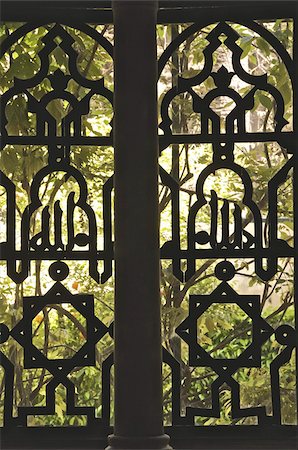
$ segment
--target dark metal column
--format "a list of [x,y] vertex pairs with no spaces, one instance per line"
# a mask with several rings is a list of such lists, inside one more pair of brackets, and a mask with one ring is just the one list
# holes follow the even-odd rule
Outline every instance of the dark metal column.
[[114,121],[115,137],[115,262],[116,266],[115,307],[115,416],[114,435],[109,437],[110,449],[169,449],[168,445],[169,437],[163,433],[162,414],[161,339],[160,328],[159,242],[158,217],[158,151],[156,83],[157,75],[156,52],[156,26],[157,1],[132,1],[114,0],[113,7],[115,34],[115,116]]

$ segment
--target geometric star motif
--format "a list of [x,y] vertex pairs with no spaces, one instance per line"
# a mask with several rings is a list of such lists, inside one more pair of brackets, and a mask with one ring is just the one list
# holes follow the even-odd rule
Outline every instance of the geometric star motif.
[[[191,295],[189,301],[189,315],[175,330],[178,335],[189,345],[189,364],[194,367],[211,367],[219,374],[224,372],[222,371],[233,372],[240,367],[260,367],[261,363],[261,348],[263,343],[273,334],[274,330],[260,315],[260,296],[256,295],[239,295],[227,282],[222,282],[210,295]],[[242,352],[237,358],[214,358],[198,343],[197,328],[197,321],[202,314],[214,303],[222,303],[237,304],[252,320],[252,341]]]
[[[52,287],[44,296],[32,296],[23,298],[23,317],[11,331],[10,334],[24,349],[24,368],[47,368],[52,374],[57,376],[66,375],[75,367],[82,367],[95,365],[95,345],[109,330],[94,314],[94,299],[93,295],[85,294],[72,295],[61,283],[57,282]],[[32,322],[36,315],[47,305],[69,303],[86,319],[86,341],[72,357],[68,359],[49,359],[32,343]]]

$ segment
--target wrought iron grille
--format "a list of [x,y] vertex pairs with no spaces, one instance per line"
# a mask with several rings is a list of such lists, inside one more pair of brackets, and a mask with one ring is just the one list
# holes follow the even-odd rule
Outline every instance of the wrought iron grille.
[[[31,400],[20,397],[21,404],[29,400],[30,406],[19,406],[17,416],[13,418],[14,386],[16,358],[12,356],[10,347],[2,356],[2,362],[5,372],[4,423],[7,427],[13,423],[27,425],[28,416],[55,415],[55,392],[58,385],[63,385],[66,391],[67,405],[66,414],[86,416],[88,425],[95,419],[95,406],[76,406],[74,383],[67,377],[76,368],[96,365],[96,344],[109,333],[112,337],[112,324],[106,326],[94,313],[94,295],[71,293],[62,282],[68,278],[71,261],[87,261],[90,276],[96,283],[103,284],[111,278],[113,254],[111,196],[114,176],[108,176],[109,169],[103,179],[89,172],[102,188],[101,217],[96,217],[93,206],[90,202],[90,190],[82,170],[84,154],[89,164],[95,159],[111,157],[111,140],[109,122],[112,118],[113,93],[107,86],[112,75],[112,43],[103,36],[109,26],[104,26],[101,32],[90,26],[83,24],[71,27],[59,24],[39,25],[29,23],[17,27],[4,42],[3,51],[4,57],[21,41],[26,49],[26,38],[36,36],[35,45],[30,56],[34,75],[26,77],[20,64],[14,73],[15,77],[2,97],[2,137],[3,159],[12,160],[17,166],[27,156],[28,164],[23,163],[23,174],[19,174],[10,162],[4,169],[1,183],[5,191],[7,203],[5,217],[6,227],[5,238],[1,250],[2,259],[7,260],[7,275],[17,284],[24,283],[32,270],[32,261],[36,261],[35,276],[39,286],[35,285],[35,295],[23,295],[22,303],[23,313],[21,319],[17,310],[10,331],[5,324],[1,325],[1,339],[4,343],[10,335],[24,350],[24,369],[40,369],[40,387],[46,382],[46,400],[44,406],[35,406],[39,389],[32,393]],[[54,310],[60,318],[60,328],[63,327],[63,318],[68,318],[73,328],[78,326],[80,334],[73,337],[81,343],[69,352],[59,354],[55,349],[63,348],[67,336],[55,340],[51,335],[59,332],[59,328],[49,329]],[[86,67],[76,65],[79,54],[78,29],[86,42],[84,49],[88,51],[88,38],[92,48]],[[108,355],[102,363],[102,392],[109,392],[109,371],[112,361],[112,355]],[[105,57],[106,78],[99,73],[95,74],[92,59],[94,50]],[[48,268],[49,276],[55,283],[41,295],[45,285],[46,275],[40,268],[40,261],[52,260]],[[101,133],[93,132],[95,108],[102,108],[102,114],[98,113],[95,120],[105,120],[108,124],[100,127]],[[28,123],[17,125],[16,113],[24,104]],[[17,196],[22,199],[26,194],[29,200],[22,213],[17,216]],[[102,416],[109,420],[109,396],[102,403]],[[44,343],[37,338],[41,324],[44,326]],[[102,221],[102,243],[98,240],[99,222]],[[80,280],[72,284],[73,292],[77,291]],[[99,260],[103,263],[101,273],[98,268]],[[16,230],[17,225],[21,233],[18,237]],[[72,265],[72,271],[79,270]]]
[[[296,330],[297,288],[294,284],[296,247],[294,242],[295,182],[295,78],[293,18],[276,20],[249,20],[245,18],[203,19],[193,9],[159,25],[159,90],[161,249],[165,423],[170,429],[194,429],[197,425],[244,424],[267,425],[296,424],[297,397],[294,384],[297,377]],[[74,21],[7,24],[1,52],[5,85],[1,105],[1,182],[3,198],[1,260],[6,262],[7,277],[2,273],[4,295],[11,295],[11,280],[16,283],[14,300],[3,314],[6,323],[1,323],[3,425],[10,428],[50,424],[43,419],[50,416],[56,425],[100,425],[104,436],[111,423],[112,390],[111,385],[113,321],[110,302],[113,282],[113,184],[112,165],[105,167],[112,154],[113,56],[112,27],[104,14],[99,26]],[[63,329],[63,321],[68,320],[73,334],[69,351],[58,353],[49,342],[49,336],[57,334],[58,328],[50,330],[52,314]],[[101,396],[95,399],[91,390],[88,403],[82,404],[78,390],[85,389],[83,379],[91,366],[98,371],[89,377]],[[65,411],[56,408],[62,385],[65,395]],[[31,398],[22,398],[25,383],[31,383]],[[94,174],[89,168],[97,165],[106,175]],[[57,346],[64,346],[67,336],[61,336]],[[35,48],[28,49],[28,39],[35,40]],[[31,69],[26,73],[26,57],[31,60]],[[103,62],[92,68],[94,57]],[[36,339],[43,326],[43,341]],[[22,380],[23,369],[28,374],[26,381]],[[40,282],[30,285],[33,276]],[[272,297],[273,307],[265,308]]]
[[[284,264],[292,263],[295,253],[292,237],[282,234],[283,222],[293,219],[293,206],[282,212],[279,197],[282,188],[290,182],[294,165],[293,130],[289,111],[292,107],[293,63],[289,54],[274,34],[274,28],[257,22],[241,20],[238,24],[228,21],[217,23],[211,26],[203,23],[188,25],[173,39],[159,60],[161,73],[167,59],[180,63],[180,73],[174,73],[174,85],[164,92],[160,107],[161,151],[171,153],[170,172],[161,167],[161,181],[170,191],[171,213],[171,238],[165,240],[161,248],[161,259],[171,259],[173,276],[184,286],[165,301],[167,307],[173,303],[184,315],[183,303],[188,296],[188,315],[174,331],[188,347],[188,366],[182,373],[189,378],[189,386],[193,383],[191,372],[199,379],[206,377],[206,371],[194,369],[206,367],[213,372],[215,380],[201,390],[210,394],[210,400],[197,392],[197,396],[190,395],[182,418],[180,401],[173,402],[173,423],[202,423],[199,418],[220,418],[220,393],[228,386],[231,392],[231,400],[225,402],[231,409],[232,420],[255,417],[245,423],[281,423],[280,368],[290,361],[296,339],[294,321],[273,323],[266,309],[267,287],[276,288]],[[256,400],[242,408],[240,396],[241,369],[247,367],[247,378],[259,376],[253,368],[262,367],[262,350],[273,337],[277,345],[285,346],[271,361],[267,376],[271,384],[272,410]],[[273,77],[274,67],[269,63],[266,74],[261,67],[261,55],[245,68],[245,43],[254,40],[269,54],[269,46],[280,61],[284,71],[283,83]],[[166,350],[165,357],[173,370],[173,399],[179,399],[181,386],[180,367],[173,355]],[[220,338],[213,328],[224,328],[223,315],[233,305],[242,311],[239,325],[229,325]],[[261,296],[253,286],[240,287],[240,278],[250,273],[265,287]],[[224,347],[237,337],[243,340],[243,347],[225,352]],[[266,169],[266,186],[264,191],[259,182],[262,169]],[[182,54],[192,46],[193,50],[191,61]],[[258,100],[262,111],[256,120]],[[204,287],[203,280],[207,277],[213,280]],[[219,420],[211,419],[205,423],[223,423]],[[222,183],[232,186],[229,193]],[[201,53],[202,61],[194,58]],[[269,119],[272,104],[274,113]],[[186,201],[188,212],[184,214]],[[250,37],[249,29],[256,38]],[[192,159],[192,167],[187,166]],[[182,363],[180,350],[178,357]]]

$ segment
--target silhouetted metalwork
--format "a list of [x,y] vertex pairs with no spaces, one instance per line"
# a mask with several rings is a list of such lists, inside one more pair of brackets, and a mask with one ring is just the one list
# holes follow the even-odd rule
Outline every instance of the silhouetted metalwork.
[[[297,334],[293,327],[283,324],[275,329],[261,317],[259,295],[240,295],[229,284],[236,271],[231,260],[253,258],[256,273],[261,280],[268,281],[276,274],[279,257],[295,258],[297,249],[278,236],[278,219],[277,202],[278,190],[292,169],[296,170],[294,156],[295,148],[294,131],[282,131],[286,124],[284,100],[280,91],[270,83],[266,74],[255,76],[245,71],[240,61],[242,50],[237,43],[239,36],[228,22],[219,22],[207,36],[208,44],[204,50],[205,64],[199,74],[191,78],[178,77],[178,84],[167,91],[161,103],[160,144],[161,152],[169,146],[182,143],[208,143],[212,145],[213,159],[198,176],[196,187],[196,200],[190,208],[187,225],[187,249],[181,249],[180,223],[179,182],[160,166],[161,181],[171,192],[171,217],[172,239],[161,247],[161,259],[172,261],[173,275],[182,282],[188,281],[196,272],[196,260],[213,259],[225,260],[216,265],[214,275],[220,282],[211,295],[191,295],[189,299],[189,315],[175,330],[189,348],[189,365],[193,367],[209,367],[218,375],[212,386],[212,409],[188,407],[184,416],[180,406],[181,374],[180,362],[167,350],[163,349],[164,362],[170,366],[172,379],[172,425],[194,426],[196,416],[220,417],[219,390],[224,383],[231,388],[233,418],[256,416],[259,424],[281,424],[281,411],[279,371],[290,359],[297,342]],[[79,407],[75,405],[74,386],[67,376],[73,368],[94,365],[95,344],[108,333],[113,337],[112,325],[106,326],[94,314],[94,300],[92,294],[73,295],[61,283],[68,277],[68,266],[63,260],[83,260],[88,262],[90,276],[98,283],[105,283],[112,275],[113,250],[112,233],[112,202],[113,176],[103,186],[103,216],[104,250],[98,250],[96,216],[88,202],[87,184],[82,173],[72,166],[70,160],[71,146],[77,145],[112,146],[112,136],[90,137],[82,134],[81,117],[89,112],[91,96],[98,94],[113,103],[112,92],[105,87],[103,78],[99,81],[88,80],[78,70],[76,64],[77,54],[73,46],[73,39],[63,26],[56,24],[42,39],[43,47],[38,55],[41,62],[40,70],[30,79],[15,78],[13,86],[2,96],[1,111],[1,146],[37,144],[47,146],[49,163],[34,176],[30,189],[31,201],[22,213],[21,226],[21,250],[16,250],[16,191],[14,183],[2,172],[1,183],[6,192],[7,201],[6,224],[6,241],[0,244],[0,258],[7,262],[8,275],[16,283],[24,282],[30,271],[30,262],[36,260],[52,260],[49,272],[56,284],[42,297],[24,297],[23,317],[10,331],[4,323],[0,325],[0,342],[5,343],[10,335],[24,348],[24,368],[46,368],[53,376],[46,389],[46,407],[19,407],[17,417],[13,415],[14,366],[7,356],[0,354],[5,373],[4,426],[26,426],[28,415],[52,415],[55,410],[55,389],[61,383],[67,390],[67,414],[80,414],[88,416],[88,425],[95,421],[110,425],[110,372],[113,362],[112,354],[102,364],[102,418],[96,420],[93,407]],[[45,306],[69,302],[87,321],[86,343],[68,360],[49,360],[32,342],[32,320]],[[213,303],[229,303],[238,305],[252,321],[252,340],[245,350],[235,359],[213,357],[198,343],[197,320]],[[234,160],[234,147],[237,142],[275,142],[288,152],[288,161],[268,182],[268,238],[265,242],[260,208],[253,199],[254,187],[248,171]],[[232,376],[241,367],[261,367],[261,346],[273,336],[283,349],[270,364],[270,371],[273,413],[267,416],[265,406],[240,408],[240,385]],[[72,177],[79,187],[79,196],[77,200],[73,191],[68,195],[66,212],[57,199],[52,213],[39,196],[39,189],[46,176],[61,171],[67,178]],[[36,115],[36,134],[32,136],[12,136],[7,132],[6,105],[17,94],[25,94],[29,112]],[[190,94],[193,110],[201,116],[201,131],[197,134],[174,134],[169,107],[177,95]],[[218,195],[213,189],[207,199],[203,189],[209,176],[219,169],[229,169],[240,177],[243,188],[242,202],[233,202],[225,198],[220,206]],[[253,109],[257,89],[268,93],[274,101],[274,131],[252,132],[247,129],[246,114]],[[294,91],[294,67],[292,59],[275,36],[256,22],[242,20],[243,24],[264,38],[276,51],[286,67],[291,87]],[[203,27],[196,23],[187,28],[172,41],[159,60],[159,73],[183,41]],[[213,65],[213,54],[222,43],[219,37],[223,35],[232,56],[233,72],[223,66],[215,73]],[[60,69],[49,75],[49,55],[58,44],[69,57],[69,74],[64,74]],[[234,109],[227,115],[223,130],[219,117],[209,105],[219,96],[229,97],[235,104]],[[55,99],[66,99],[73,109],[62,119],[61,128],[47,109],[48,104]],[[37,26],[29,23],[20,27],[3,42],[3,55],[21,37]],[[112,45],[91,27],[76,23],[76,28],[93,38],[112,56]],[[77,208],[85,213],[88,232],[76,234],[74,230],[74,215]],[[209,206],[210,216],[208,229],[196,232],[196,221],[201,208]],[[46,79],[50,82],[52,90],[38,101],[29,90]],[[65,88],[71,79],[90,91],[80,101]],[[234,74],[252,87],[244,97],[230,86]],[[202,99],[194,89],[211,76],[215,86]],[[30,235],[30,220],[38,210],[41,214],[41,231]],[[248,212],[253,226],[251,232],[246,229],[245,218]],[[66,240],[62,228],[62,216],[67,220]],[[103,261],[104,269],[101,274],[98,270],[98,261]],[[233,227],[229,219],[232,214],[234,220]],[[186,259],[186,271],[181,265]],[[16,262],[21,262],[19,271]]]
[[[5,373],[4,426],[19,425],[27,426],[28,415],[44,415],[55,414],[55,389],[60,383],[66,388],[67,408],[66,414],[81,414],[86,416],[88,425],[93,421],[102,421],[109,425],[110,381],[109,364],[104,361],[102,370],[103,402],[102,419],[95,419],[95,407],[75,407],[75,386],[67,376],[75,367],[95,366],[95,347],[98,341],[109,332],[112,337],[112,324],[108,328],[94,314],[94,296],[88,294],[72,295],[61,282],[68,277],[69,269],[64,260],[86,260],[89,265],[89,275],[98,283],[103,283],[111,277],[113,256],[111,194],[113,183],[113,177],[109,178],[103,187],[104,249],[99,252],[97,242],[98,231],[95,214],[88,202],[88,193],[87,184],[82,173],[70,163],[72,145],[112,145],[112,138],[108,136],[94,138],[85,136],[82,130],[82,117],[90,112],[90,99],[96,94],[101,96],[113,105],[113,93],[104,86],[104,78],[95,81],[84,77],[77,68],[78,54],[73,46],[75,41],[62,25],[54,24],[41,40],[43,45],[38,54],[40,61],[40,68],[32,78],[26,79],[14,78],[13,86],[4,93],[1,100],[1,146],[37,144],[46,146],[48,151],[48,164],[34,175],[30,188],[30,202],[21,215],[21,249],[16,249],[16,191],[13,181],[1,172],[1,183],[7,194],[6,231],[6,241],[1,243],[1,259],[7,261],[7,274],[16,283],[21,283],[26,279],[30,271],[30,263],[34,260],[54,260],[49,269],[49,276],[56,282],[44,296],[23,297],[23,317],[10,331],[5,324],[1,324],[1,344],[11,336],[24,348],[24,369],[45,368],[53,375],[46,387],[46,406],[38,407],[19,407],[17,417],[13,417],[12,407],[13,403],[14,366],[5,354],[1,353],[2,363]],[[51,359],[46,356],[34,345],[32,337],[32,322],[38,313],[49,304],[52,308],[63,303],[69,303],[86,321],[85,344],[69,359]],[[18,94],[26,95],[28,112],[36,115],[36,130],[33,136],[12,136],[7,130],[6,106]],[[48,175],[64,173],[64,181],[72,177],[78,187],[78,193],[70,192],[66,200],[66,210],[62,208],[60,200],[56,200],[52,211],[40,195],[41,184]],[[49,69],[51,53],[59,46],[68,57],[68,74],[58,69],[51,73]],[[66,100],[70,106],[68,114],[60,122],[46,110],[48,106],[55,99]],[[79,24],[78,28],[97,42],[111,56],[113,51],[111,43],[90,26]],[[29,23],[20,27],[5,40],[2,50],[3,54],[21,37],[33,30],[37,26]],[[32,95],[29,89],[39,85],[47,78],[53,88],[39,99]],[[86,88],[87,93],[80,100],[66,89],[70,80],[74,80],[79,86]],[[78,209],[84,215],[87,232],[76,233],[75,228],[75,213]],[[32,231],[31,219],[38,211],[41,216],[40,232]],[[104,270],[100,274],[98,270],[98,261],[104,261]],[[62,226],[66,222],[66,231]]]
[[[164,348],[164,360],[172,369],[172,415],[173,425],[195,425],[195,417],[220,417],[220,405],[219,396],[221,385],[226,384],[231,390],[231,413],[233,419],[255,416],[259,425],[270,424],[281,424],[281,408],[279,374],[280,368],[289,361],[297,342],[297,335],[294,328],[286,324],[274,328],[261,317],[260,295],[240,295],[228,284],[235,274],[234,260],[253,258],[257,276],[265,282],[272,279],[277,272],[279,257],[295,257],[297,249],[278,236],[278,221],[277,200],[279,187],[284,183],[295,163],[294,132],[282,130],[288,122],[285,118],[285,103],[281,92],[269,82],[267,74],[253,75],[245,70],[241,61],[242,50],[237,43],[240,36],[228,22],[219,22],[205,38],[209,42],[203,50],[204,58],[203,68],[193,77],[178,76],[177,85],[168,90],[162,98],[160,110],[161,120],[159,126],[163,133],[160,137],[161,151],[172,145],[208,143],[212,145],[212,162],[198,174],[195,191],[196,201],[190,206],[187,223],[187,248],[181,248],[179,182],[162,167],[160,173],[162,184],[170,189],[171,198],[172,238],[161,247],[161,259],[172,261],[172,273],[182,282],[188,282],[196,273],[196,261],[224,259],[215,266],[214,275],[221,282],[210,295],[189,295],[189,315],[176,329],[176,333],[189,347],[189,367],[209,367],[218,375],[211,385],[212,408],[186,407],[186,415],[181,414],[180,403],[181,373],[178,361]],[[197,322],[201,315],[214,303],[237,304],[252,321],[252,341],[237,358],[217,358],[203,348],[198,339]],[[245,168],[235,162],[234,151],[236,143],[267,142],[277,142],[288,154],[286,163],[268,182],[268,224],[265,232],[260,208],[254,200],[254,188],[249,174]],[[241,408],[240,403],[240,385],[232,376],[238,369],[246,367],[261,367],[261,347],[274,335],[276,341],[284,347],[270,365],[272,415],[267,415],[265,406]],[[242,186],[242,200],[233,201],[228,199],[220,199],[213,188],[207,198],[204,188],[210,176],[220,169],[228,169],[239,176]],[[257,90],[270,94],[274,105],[274,128],[271,132],[248,130],[246,114],[254,108]],[[191,100],[192,110],[200,116],[200,133],[178,133],[174,128],[174,117],[175,99],[181,94],[188,95]],[[242,25],[258,33],[274,48],[286,67],[289,86],[294,89],[293,79],[294,69],[293,61],[275,36],[256,22],[240,21]],[[183,42],[205,27],[196,23],[187,28],[171,42],[159,60],[159,73],[161,73],[167,62]],[[222,96],[228,98],[236,104],[228,113],[222,125],[220,116],[209,106],[213,100]],[[213,55],[223,43],[230,50],[232,71],[223,65],[215,72]],[[234,75],[251,87],[242,97],[230,84]],[[207,206],[209,213],[209,221],[202,230],[197,231],[200,210]],[[196,89],[211,76],[215,85],[203,97]],[[253,226],[247,231],[247,215]]]

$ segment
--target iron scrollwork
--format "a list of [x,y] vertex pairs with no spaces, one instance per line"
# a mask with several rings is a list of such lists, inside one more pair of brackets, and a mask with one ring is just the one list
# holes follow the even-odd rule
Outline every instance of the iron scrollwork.
[[[219,259],[211,274],[219,285],[206,295],[189,295],[188,315],[174,331],[188,347],[188,365],[192,368],[207,367],[213,371],[215,377],[210,386],[210,407],[186,406],[183,414],[181,408],[181,389],[190,375],[183,371],[184,363],[178,353],[178,362],[169,350],[164,349],[164,361],[170,366],[172,374],[172,425],[196,425],[196,418],[220,418],[220,393],[223,385],[229,386],[231,395],[231,418],[237,420],[254,416],[257,424],[281,424],[281,392],[279,372],[282,366],[289,361],[295,347],[296,330],[287,323],[275,327],[261,315],[261,297],[254,294],[253,286],[249,295],[237,294],[237,287],[231,285],[236,273],[236,265],[248,258],[254,262],[255,276],[264,283],[268,283],[277,275],[279,258],[294,258],[296,250],[278,232],[278,191],[294,169],[294,155],[293,134],[286,125],[284,97],[266,73],[255,75],[243,68],[242,49],[239,45],[239,35],[232,23],[221,22],[204,31],[206,44],[203,50],[203,64],[194,76],[178,75],[174,84],[162,96],[160,106],[160,136],[161,152],[179,145],[188,145],[188,152],[196,153],[196,147],[207,144],[212,160],[197,175],[192,201],[189,207],[187,219],[180,217],[180,182],[162,166],[160,170],[161,183],[168,188],[171,198],[171,238],[164,243],[161,249],[162,259],[171,261],[172,273],[180,283],[193,286],[198,267],[197,262],[201,260],[207,266]],[[211,306],[216,305],[237,305],[251,322],[250,341],[242,352],[234,357],[217,357],[200,342],[197,329],[200,318]],[[256,190],[252,175],[236,157],[235,147],[237,143],[276,142],[287,155],[286,161],[272,177],[267,179],[267,218],[265,223],[262,207],[256,200]],[[273,338],[283,348],[270,365],[271,396],[272,408],[270,414],[264,406],[241,407],[240,384],[235,375],[240,368],[262,367],[262,347]],[[272,99],[274,115],[272,129],[250,130],[247,117],[254,108],[257,94],[260,90]],[[262,37],[280,57],[286,67],[287,81],[293,90],[293,62],[277,38],[265,28],[255,22],[246,21],[242,24]],[[221,198],[208,180],[221,171],[233,173],[239,181],[239,194],[236,199]],[[194,24],[181,31],[170,44],[160,59],[159,73],[161,74],[167,62],[188,38],[191,43],[203,26]],[[181,106],[180,121],[183,114],[187,118],[190,110],[200,123],[195,132],[180,125],[174,112],[179,100],[188,98],[188,111]],[[210,105],[221,96],[233,103],[223,120],[219,115],[224,106],[219,106],[217,111]],[[228,60],[215,64],[214,55],[220,46],[225,46],[229,54]],[[181,220],[186,220],[187,239],[184,249],[181,244]],[[245,93],[240,94],[232,83],[234,77],[247,86]],[[207,92],[202,94],[201,86],[208,78],[214,80],[208,84]],[[204,224],[200,225],[200,215],[204,211]],[[200,397],[194,403],[200,403]]]
[[[24,79],[15,77],[12,86],[1,97],[1,147],[19,145],[37,144],[47,148],[48,163],[34,174],[30,187],[30,200],[20,216],[20,237],[16,230],[16,187],[13,180],[1,171],[1,185],[5,191],[7,201],[5,223],[6,228],[5,241],[1,242],[1,259],[7,262],[7,275],[17,284],[24,282],[30,274],[31,261],[53,260],[49,268],[49,276],[55,283],[44,295],[23,296],[23,316],[10,330],[5,324],[1,324],[1,343],[5,343],[11,336],[24,350],[24,369],[40,368],[52,374],[46,386],[45,406],[18,406],[17,413],[13,412],[14,396],[14,365],[5,353],[1,353],[1,360],[4,371],[4,426],[27,426],[27,416],[55,414],[55,394],[58,386],[62,385],[66,391],[66,415],[84,415],[87,419],[87,425],[97,420],[109,426],[110,379],[111,356],[102,363],[102,419],[96,418],[95,407],[76,406],[75,384],[67,376],[77,367],[95,366],[96,344],[109,333],[112,338],[112,325],[107,326],[95,316],[93,294],[72,294],[63,284],[70,272],[66,260],[88,261],[90,277],[97,283],[104,283],[111,277],[113,253],[111,196],[113,184],[113,175],[103,184],[103,211],[104,249],[98,250],[98,226],[96,216],[88,199],[90,193],[83,173],[71,163],[72,147],[81,145],[112,146],[112,136],[88,137],[83,131],[83,117],[90,112],[92,96],[98,95],[113,107],[113,93],[105,84],[104,78],[92,79],[85,76],[78,68],[78,53],[74,45],[75,39],[66,26],[55,24],[44,27],[48,30],[41,39],[41,48],[37,55],[41,64],[33,77]],[[84,342],[70,359],[50,358],[33,343],[33,323],[37,315],[48,308],[58,308],[65,304],[69,305],[86,323],[86,328],[81,330],[84,335]],[[19,95],[26,99],[27,112],[36,116],[35,129],[31,136],[13,134],[8,126],[7,106]],[[59,176],[62,184],[71,179],[75,187],[64,197],[57,199],[51,208],[41,187],[46,185],[45,180]],[[111,43],[91,26],[77,24],[78,29],[94,40],[112,59],[113,51]],[[17,40],[34,30],[37,25],[26,24],[17,29],[3,42],[3,54],[11,49]],[[50,65],[52,52],[56,50],[63,51],[68,63],[65,70],[57,69],[52,72]],[[60,121],[49,111],[49,105],[57,100],[68,103],[68,111]],[[39,97],[31,92],[45,81],[49,84],[48,92]],[[76,231],[76,213],[84,217],[84,232]],[[32,220],[39,213],[40,227],[32,229]],[[75,94],[68,89],[70,82],[77,83],[78,89]],[[104,262],[102,274],[98,268],[98,261]],[[16,248],[16,240],[20,240],[20,248]]]
[[[292,133],[283,129],[287,124],[285,117],[285,101],[280,91],[270,83],[267,75],[252,75],[243,68],[241,60],[242,50],[237,43],[239,36],[230,23],[222,22],[214,26],[207,36],[208,43],[204,51],[204,66],[198,75],[188,78],[178,77],[177,85],[168,90],[161,103],[160,146],[162,152],[169,146],[181,143],[209,143],[212,149],[212,160],[198,175],[195,188],[195,200],[190,207],[187,222],[187,244],[184,250],[181,244],[180,215],[181,211],[179,182],[160,166],[161,183],[169,189],[171,198],[171,238],[161,247],[161,259],[171,260],[173,273],[181,283],[188,282],[195,274],[197,260],[224,260],[216,264],[213,273],[219,285],[209,294],[192,294],[189,299],[188,316],[176,327],[176,333],[185,343],[189,351],[188,362],[190,367],[210,367],[217,376],[211,387],[212,408],[186,407],[185,415],[181,414],[180,396],[181,386],[181,364],[167,349],[163,350],[164,362],[171,367],[172,405],[172,425],[194,425],[196,417],[220,417],[220,390],[225,383],[231,389],[233,418],[256,416],[258,423],[281,424],[280,368],[289,361],[296,345],[296,331],[286,323],[275,328],[261,316],[260,296],[256,294],[242,295],[232,283],[235,276],[235,261],[253,258],[256,275],[265,282],[270,281],[277,273],[279,257],[295,258],[295,249],[279,236],[277,198],[279,189],[295,167]],[[0,244],[1,259],[6,261],[8,275],[15,283],[22,283],[30,274],[31,261],[52,260],[49,272],[54,284],[44,296],[28,296],[23,298],[23,317],[10,329],[4,324],[0,324],[0,342],[4,343],[11,337],[23,348],[25,368],[44,368],[50,372],[52,379],[47,385],[45,407],[18,407],[16,416],[13,411],[14,365],[3,352],[0,359],[5,373],[4,426],[26,426],[28,416],[53,414],[55,410],[55,390],[60,383],[65,387],[67,398],[67,414],[87,415],[88,424],[97,421],[93,407],[76,406],[74,386],[68,377],[73,368],[94,365],[95,345],[108,334],[113,338],[112,325],[107,326],[94,315],[94,296],[87,294],[73,295],[62,283],[68,276],[67,260],[80,260],[88,262],[90,277],[97,283],[105,283],[112,275],[113,248],[112,233],[112,201],[113,175],[103,185],[103,250],[98,250],[96,216],[89,202],[87,184],[83,174],[71,163],[72,145],[112,146],[112,135],[91,137],[82,134],[82,118],[90,111],[90,101],[93,95],[99,95],[112,105],[112,91],[105,86],[104,78],[93,80],[84,77],[77,67],[77,56],[73,38],[64,26],[57,24],[50,28],[42,39],[43,46],[39,53],[40,68],[34,76],[27,79],[15,78],[13,86],[2,95],[1,145],[26,145],[34,142],[47,147],[48,163],[34,175],[30,188],[30,201],[22,213],[20,235],[16,236],[16,185],[6,174],[1,173],[1,185],[5,191],[7,203],[5,241]],[[44,307],[68,303],[86,320],[87,332],[83,346],[68,360],[50,360],[36,347],[32,339],[32,321]],[[251,341],[240,355],[234,358],[217,358],[212,356],[197,339],[197,321],[214,304],[236,304],[252,322]],[[276,142],[287,152],[288,160],[268,181],[268,232],[265,238],[261,209],[254,197],[254,188],[251,175],[235,158],[235,145],[240,142]],[[239,384],[233,376],[238,369],[244,367],[260,367],[262,346],[272,338],[283,348],[270,364],[270,375],[272,398],[272,414],[268,416],[264,406],[241,408]],[[14,136],[8,130],[7,105],[17,95],[24,95],[29,113],[36,116],[36,130],[33,136]],[[170,110],[171,104],[181,94],[189,95],[194,113],[200,116],[200,134],[175,134]],[[274,106],[274,127],[273,131],[253,132],[247,129],[246,115],[253,110],[258,90],[267,93],[272,99]],[[219,170],[229,170],[238,176],[242,184],[241,200],[221,199],[214,188],[206,195],[209,177]],[[51,210],[41,197],[40,189],[46,177],[62,172],[65,181],[72,179],[79,189],[69,192],[66,199],[56,201]],[[293,61],[277,39],[267,30],[255,22],[243,23],[264,38],[276,51],[285,65],[290,83],[293,89]],[[110,418],[110,370],[114,360],[112,354],[102,363],[102,423],[108,425]],[[185,39],[198,31],[201,27],[195,23],[189,27],[171,43],[159,60],[160,72],[171,55]],[[68,73],[58,69],[49,74],[49,56],[57,46],[68,56]],[[229,97],[235,106],[226,117],[223,127],[219,117],[209,105],[220,96]],[[232,56],[231,66],[214,69],[213,54],[222,44],[222,37]],[[48,105],[57,99],[66,100],[71,107],[59,124],[48,110]],[[74,26],[90,36],[112,56],[112,45],[90,26],[77,24]],[[18,39],[33,29],[28,23],[18,29],[3,42],[3,52],[8,51]],[[32,89],[46,79],[50,85],[49,93],[38,99],[32,93]],[[240,95],[231,83],[234,76],[251,86],[246,95]],[[209,76],[213,79],[214,87],[202,98],[196,90]],[[85,94],[79,99],[66,89],[71,79],[84,89]],[[197,230],[198,217],[205,207],[209,212],[209,227]],[[86,232],[75,231],[75,216],[78,211],[84,215]],[[32,217],[38,213],[41,218],[40,230],[30,231]],[[103,261],[103,272],[98,269],[98,261]],[[20,237],[20,250],[16,248],[16,240]],[[66,222],[66,234],[62,229]]]

